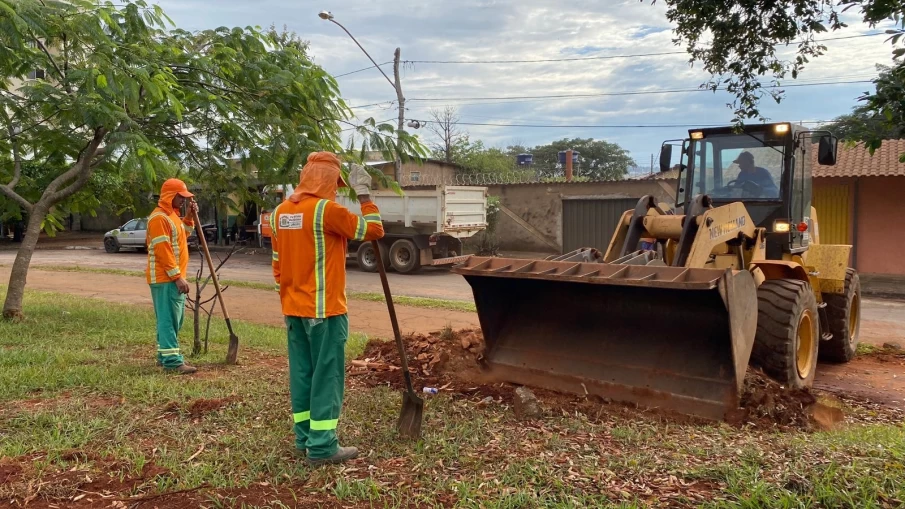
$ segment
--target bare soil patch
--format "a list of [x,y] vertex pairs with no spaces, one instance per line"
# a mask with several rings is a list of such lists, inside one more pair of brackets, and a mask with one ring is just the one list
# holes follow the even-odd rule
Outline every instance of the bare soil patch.
[[[471,399],[480,399],[485,403],[511,403],[516,385],[494,379],[487,370],[484,357],[485,346],[480,329],[464,329],[456,331],[447,330],[428,334],[412,334],[403,338],[416,392],[425,387]],[[818,385],[819,390],[786,388],[755,369],[749,369],[746,377],[740,407],[729,415],[727,421],[732,426],[770,430],[805,430],[831,429],[839,425],[844,418],[843,407],[869,408],[873,411],[891,398],[872,398],[870,393],[846,394],[832,386]],[[643,409],[593,396],[583,397],[538,389],[533,389],[543,407],[553,413],[582,413],[594,421],[613,412],[634,412],[643,418],[685,423],[702,423],[701,419],[655,410]],[[371,387],[382,385],[402,390],[404,383],[396,342],[370,342],[364,353],[350,364],[348,370],[350,384]],[[865,363],[884,363],[893,366],[901,361],[905,366],[905,354],[898,352],[882,352],[868,358],[859,358],[847,365],[828,365],[851,376],[862,371]],[[844,402],[827,397],[826,392],[846,397]],[[895,405],[881,410],[897,414]],[[822,365],[817,369],[824,370],[827,366]]]

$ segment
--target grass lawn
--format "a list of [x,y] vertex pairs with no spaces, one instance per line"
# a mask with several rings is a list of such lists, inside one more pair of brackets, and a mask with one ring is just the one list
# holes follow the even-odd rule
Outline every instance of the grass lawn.
[[[362,458],[344,466],[311,469],[293,455],[283,329],[238,322],[236,328],[241,341],[239,366],[223,366],[226,332],[221,323],[212,324],[212,352],[190,361],[201,369],[195,377],[163,374],[154,364],[153,314],[143,309],[56,294],[28,292],[25,305],[26,323],[0,325],[0,505],[28,499],[33,507],[319,507],[459,507],[480,508],[701,506],[713,507],[899,507],[905,500],[905,428],[882,412],[860,407],[858,417],[838,431],[809,433],[737,429],[724,425],[680,424],[616,405],[602,405],[602,413],[548,411],[541,421],[517,422],[505,403],[444,394],[427,399],[423,439],[416,444],[398,439],[393,432],[400,402],[399,394],[386,388],[365,389],[350,376],[339,430],[341,442],[361,448]],[[356,335],[347,344],[348,357],[360,354],[367,339]],[[183,348],[192,325],[186,322]]]
[[[474,302],[466,301],[393,295],[394,304],[430,309],[437,309],[467,312],[476,312]],[[37,270],[57,272],[70,272],[95,273],[146,278],[145,272],[136,270],[99,268],[92,267],[43,265],[34,267],[33,270]],[[224,286],[229,286],[270,291],[275,291],[272,284],[250,281],[223,279],[219,283]],[[382,293],[366,292],[347,292],[347,298],[353,300],[363,300],[377,302],[385,302],[385,297]],[[194,282],[196,278],[192,277],[189,281]]]

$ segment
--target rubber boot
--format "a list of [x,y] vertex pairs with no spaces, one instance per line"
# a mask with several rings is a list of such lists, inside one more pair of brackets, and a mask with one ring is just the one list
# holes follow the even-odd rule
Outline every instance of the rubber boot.
[[332,456],[326,458],[314,459],[308,458],[307,461],[311,466],[318,466],[328,464],[339,464],[357,457],[358,455],[358,449],[355,447],[340,447],[338,451]]
[[175,373],[184,375],[189,374],[194,374],[198,369],[194,367],[187,364],[183,364],[176,368],[168,369],[167,371]]

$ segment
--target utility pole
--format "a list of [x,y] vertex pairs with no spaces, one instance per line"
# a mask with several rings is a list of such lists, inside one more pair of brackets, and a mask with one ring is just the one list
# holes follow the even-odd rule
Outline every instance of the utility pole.
[[397,146],[395,162],[395,181],[401,183],[402,173],[402,164],[398,148],[401,143],[401,135],[404,127],[405,105],[405,99],[402,92],[400,77],[400,61],[401,49],[397,47],[394,54],[394,77],[395,81],[394,85],[396,92],[399,111],[398,117]]

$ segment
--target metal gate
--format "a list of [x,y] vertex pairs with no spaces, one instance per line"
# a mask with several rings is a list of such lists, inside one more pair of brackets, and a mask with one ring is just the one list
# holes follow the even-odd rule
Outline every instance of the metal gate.
[[843,244],[848,245],[852,244],[850,236],[850,224],[851,216],[849,199],[850,193],[848,184],[828,185],[814,186],[812,204],[816,210],[819,227],[819,239],[821,244]]
[[619,220],[626,210],[634,209],[640,198],[590,199],[572,198],[562,200],[563,211],[562,224],[563,253],[584,247],[596,248],[602,251],[606,251]]

